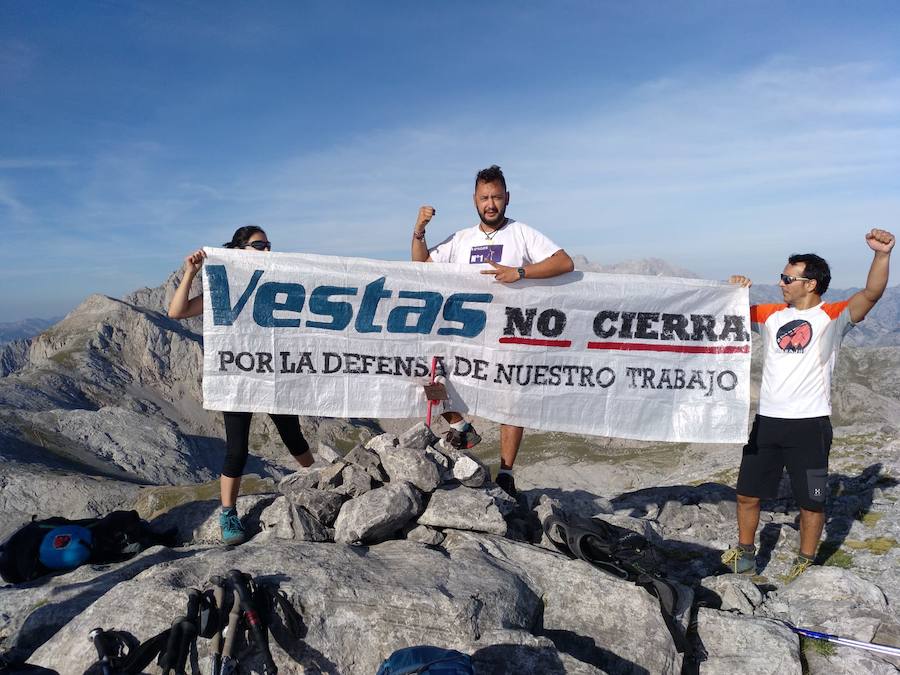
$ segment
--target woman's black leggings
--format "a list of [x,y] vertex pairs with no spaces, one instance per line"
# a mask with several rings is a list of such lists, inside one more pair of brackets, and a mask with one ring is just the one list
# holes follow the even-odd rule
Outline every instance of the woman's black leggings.
[[[247,412],[223,412],[227,450],[221,475],[231,478],[241,477],[247,460],[249,449],[249,432],[253,413]],[[301,431],[298,415],[289,415],[269,414],[274,423],[286,447],[293,456],[300,456],[309,450],[309,446]]]

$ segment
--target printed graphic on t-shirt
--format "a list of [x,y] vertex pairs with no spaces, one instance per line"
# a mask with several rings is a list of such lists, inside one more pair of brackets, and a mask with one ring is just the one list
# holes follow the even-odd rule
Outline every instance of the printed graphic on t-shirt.
[[488,244],[490,245],[473,246],[470,251],[470,264],[479,264],[491,261],[499,263],[502,256],[503,244]]
[[813,333],[811,324],[805,320],[799,319],[788,322],[779,328],[776,335],[776,341],[780,349],[785,352],[803,353],[804,349],[810,344]]

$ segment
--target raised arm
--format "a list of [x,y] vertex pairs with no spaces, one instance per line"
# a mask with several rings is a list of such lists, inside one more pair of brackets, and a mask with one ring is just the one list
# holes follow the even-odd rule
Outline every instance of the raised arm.
[[889,267],[890,255],[895,243],[895,236],[886,230],[872,229],[866,236],[866,241],[869,247],[875,252],[868,275],[865,288],[852,296],[848,303],[851,320],[855,323],[863,320],[868,313],[881,297],[887,285],[889,274]]
[[183,319],[200,315],[203,311],[203,296],[199,295],[189,299],[188,297],[193,280],[202,267],[206,254],[201,248],[185,258],[184,273],[180,283],[173,296],[168,309],[168,317],[175,319]]
[[416,223],[414,229],[411,250],[411,259],[415,262],[432,262],[425,239],[425,230],[427,225],[437,212],[434,208],[428,205],[420,207]]

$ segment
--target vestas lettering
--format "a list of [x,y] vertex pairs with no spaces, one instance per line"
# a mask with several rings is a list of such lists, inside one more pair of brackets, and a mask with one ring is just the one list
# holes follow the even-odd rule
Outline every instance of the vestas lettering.
[[[446,298],[436,291],[397,291],[397,300],[411,300],[417,304],[399,304],[391,309],[384,326],[375,322],[380,302],[392,297],[395,291],[385,288],[386,278],[381,277],[363,287],[358,309],[349,301],[337,299],[359,296],[360,288],[322,285],[314,288],[309,295],[307,311],[316,317],[305,320],[305,327],[338,331],[344,330],[353,322],[357,333],[381,333],[431,334],[439,317],[449,324],[436,329],[437,335],[454,335],[469,338],[479,335],[485,328],[487,316],[484,310],[467,307],[467,303],[490,303],[494,295],[486,293],[455,293]],[[305,288],[301,283],[271,282],[259,283],[265,271],[256,269],[234,306],[231,305],[231,292],[225,265],[207,265],[205,269],[209,286],[214,326],[231,326],[253,297],[252,314],[254,322],[261,327],[298,328],[304,324],[302,314],[308,296]],[[284,317],[284,313],[296,315]]]

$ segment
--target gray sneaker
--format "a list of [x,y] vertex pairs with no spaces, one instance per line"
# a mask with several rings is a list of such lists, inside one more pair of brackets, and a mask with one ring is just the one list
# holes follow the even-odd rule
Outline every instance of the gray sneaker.
[[726,565],[732,573],[740,574],[755,573],[756,567],[755,552],[750,552],[745,550],[738,545],[729,549],[722,554],[721,559],[722,563]]

